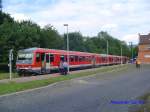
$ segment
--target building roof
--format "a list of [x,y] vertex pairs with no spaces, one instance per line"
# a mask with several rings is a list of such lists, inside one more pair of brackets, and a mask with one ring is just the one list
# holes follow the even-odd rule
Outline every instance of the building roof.
[[147,35],[140,35],[139,33],[139,44],[150,44],[150,33]]

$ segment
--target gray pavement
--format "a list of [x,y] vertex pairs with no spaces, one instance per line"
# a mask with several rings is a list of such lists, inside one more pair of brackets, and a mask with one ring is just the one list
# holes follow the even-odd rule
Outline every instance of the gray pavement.
[[150,82],[149,84],[150,76],[150,66],[148,65],[143,65],[141,69],[136,69],[134,65],[129,65],[128,69],[120,70],[122,71],[114,70],[113,72],[103,73],[88,77],[74,79],[69,81],[62,82],[55,85],[44,88],[37,90],[18,94],[9,96],[1,97],[0,98],[0,112],[127,112],[130,105],[124,104],[113,104],[110,102],[115,100],[122,101],[133,100],[138,96],[142,95],[150,90]]

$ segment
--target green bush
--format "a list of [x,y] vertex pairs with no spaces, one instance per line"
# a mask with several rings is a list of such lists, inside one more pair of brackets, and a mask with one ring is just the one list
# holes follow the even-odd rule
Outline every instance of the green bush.
[[1,71],[4,72],[8,72],[9,70],[8,64],[4,63],[0,63],[0,73]]

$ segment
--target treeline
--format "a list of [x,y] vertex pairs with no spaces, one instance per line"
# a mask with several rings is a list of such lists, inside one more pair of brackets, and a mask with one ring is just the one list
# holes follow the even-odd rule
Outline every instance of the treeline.
[[[8,63],[8,54],[10,49],[14,49],[14,59],[16,59],[17,51],[21,49],[33,47],[37,47],[55,49],[66,49],[66,34],[62,35],[60,35],[56,29],[51,25],[48,25],[43,28],[31,21],[21,21],[23,22],[13,21],[15,20],[9,16],[11,15],[0,12],[0,63]],[[90,52],[97,53],[106,54],[107,49],[106,51],[107,45],[106,43],[108,40],[109,44],[109,54],[120,55],[121,46],[123,50],[123,55],[128,56],[130,56],[130,51],[129,47],[126,43],[115,38],[111,36],[106,32],[100,31],[97,36],[93,37],[87,37],[83,36],[80,32],[73,32],[69,33],[70,49],[70,50],[77,51]]]

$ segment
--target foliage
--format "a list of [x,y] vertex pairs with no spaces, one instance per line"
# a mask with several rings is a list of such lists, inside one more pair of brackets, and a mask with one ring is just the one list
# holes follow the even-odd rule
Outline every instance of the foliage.
[[[130,50],[127,44],[123,41],[117,40],[119,39],[114,38],[107,33],[102,31],[103,32],[99,32],[97,36],[93,37],[86,37],[82,36],[82,34],[78,32],[75,32],[69,33],[69,42],[70,50],[79,51],[91,52],[95,53],[106,54],[107,52],[107,42],[108,40],[109,48],[108,46],[109,50],[109,54],[117,55],[121,55],[121,46],[123,50],[122,54],[126,56],[129,56],[130,54]],[[66,46],[66,33],[64,36],[64,42]],[[66,47],[65,48],[66,50]]]

